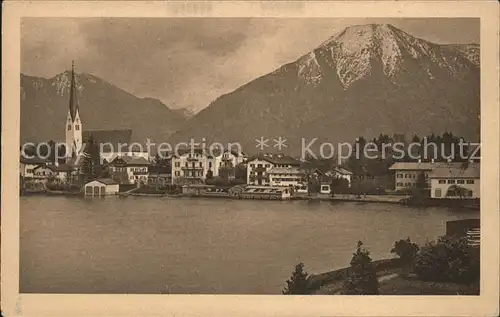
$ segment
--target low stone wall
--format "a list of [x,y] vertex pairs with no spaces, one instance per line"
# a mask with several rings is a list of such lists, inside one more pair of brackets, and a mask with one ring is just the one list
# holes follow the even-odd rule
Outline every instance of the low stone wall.
[[[310,275],[308,279],[308,287],[312,293],[317,290],[323,286],[331,283],[338,282],[346,278],[349,270],[349,267],[344,268],[328,272],[316,275]],[[401,266],[401,262],[399,258],[393,258],[391,259],[385,259],[372,262],[377,272],[382,271],[400,268]]]

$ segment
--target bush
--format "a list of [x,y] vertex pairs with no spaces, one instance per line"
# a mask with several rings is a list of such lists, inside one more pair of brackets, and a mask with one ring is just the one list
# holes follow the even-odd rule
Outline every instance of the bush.
[[437,242],[432,242],[422,247],[415,260],[415,272],[421,279],[427,281],[464,283],[466,284],[478,281],[480,272],[480,260],[479,249],[469,247],[467,243],[467,238],[454,238],[440,237]]
[[359,240],[357,247],[357,251],[353,255],[348,272],[348,275],[343,285],[344,289],[343,294],[348,295],[377,295],[379,292],[379,285],[375,268],[372,263],[372,259],[369,255],[369,251],[361,248],[363,243]]
[[286,281],[287,285],[283,290],[282,293],[286,295],[308,294],[308,280],[307,282],[308,273],[304,272],[304,264],[302,263],[297,264],[293,273],[289,280]]
[[408,264],[413,263],[419,250],[419,248],[417,244],[416,243],[412,243],[409,237],[408,238],[399,240],[395,242],[394,247],[390,250],[392,251],[390,252],[395,254],[401,259],[403,263]]

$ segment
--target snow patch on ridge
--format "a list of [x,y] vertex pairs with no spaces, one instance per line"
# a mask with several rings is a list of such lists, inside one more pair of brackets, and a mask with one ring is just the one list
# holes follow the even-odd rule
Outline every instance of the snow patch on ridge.
[[[58,95],[63,96],[67,92],[69,92],[71,85],[71,80],[70,73],[66,71],[61,74],[57,75],[54,79],[52,83],[52,86],[54,86]],[[83,90],[83,85],[81,85],[78,76],[75,76],[75,80],[77,91],[82,92]]]
[[301,78],[308,84],[316,85],[319,84],[322,78],[322,74],[320,66],[317,60],[314,52],[312,52],[299,59],[298,66],[298,72],[299,78]]

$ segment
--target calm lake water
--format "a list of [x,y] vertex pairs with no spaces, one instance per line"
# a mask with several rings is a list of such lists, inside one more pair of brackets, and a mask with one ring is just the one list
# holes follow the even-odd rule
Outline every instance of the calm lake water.
[[295,265],[302,260],[308,273],[319,273],[347,266],[355,249],[358,240],[362,240],[370,251],[373,259],[391,257],[390,250],[395,240],[409,236],[418,243],[423,243],[445,233],[445,221],[472,217],[479,218],[478,211],[454,211],[443,208],[416,209],[397,205],[330,202],[284,201],[259,201],[185,198],[114,197],[102,199],[33,196],[20,198],[21,229],[20,292],[28,293],[158,293],[167,289],[172,293],[212,293],[279,294]]

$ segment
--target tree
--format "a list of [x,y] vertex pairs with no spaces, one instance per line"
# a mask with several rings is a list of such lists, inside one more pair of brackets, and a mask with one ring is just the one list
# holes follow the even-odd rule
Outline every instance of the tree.
[[419,249],[418,245],[416,243],[412,243],[409,237],[406,239],[402,239],[395,242],[394,246],[391,250],[391,253],[396,254],[400,258],[402,262],[405,267],[409,267],[413,265]]
[[344,294],[349,295],[377,295],[379,292],[379,285],[375,269],[373,266],[371,257],[369,255],[369,251],[360,247],[364,244],[360,241],[358,241],[356,253],[354,253],[348,271],[348,275],[343,285],[344,289]]
[[206,176],[207,181],[208,179],[212,179],[213,177],[213,172],[212,170],[208,170]]
[[238,164],[235,168],[235,179],[241,180],[240,181],[238,181],[242,183],[245,184],[247,183],[247,167],[243,164]]
[[234,167],[231,160],[223,160],[223,164],[222,165],[219,169],[219,176],[227,183],[229,183],[229,179],[234,178],[235,170],[234,172]]
[[422,170],[417,176],[416,185],[415,185],[418,189],[422,190],[427,188],[427,182],[425,176],[425,174]]
[[319,180],[315,172],[317,169],[317,163],[312,157],[308,156],[300,163],[300,168],[304,175],[305,180],[307,185],[308,196],[310,196],[314,188],[314,191],[319,191]]
[[99,177],[101,173],[102,168],[101,163],[101,159],[99,146],[95,140],[91,134],[86,144],[85,149],[83,153],[83,157],[82,168],[84,176],[86,179],[86,181],[92,180]]
[[307,279],[308,273],[304,272],[304,263],[300,263],[295,266],[295,269],[292,274],[290,278],[286,281],[287,285],[283,290],[282,293],[286,295],[293,295],[308,294]]
[[331,190],[332,194],[336,192],[346,192],[349,187],[349,182],[347,179],[340,177],[333,177],[331,180],[330,187],[331,185]]

